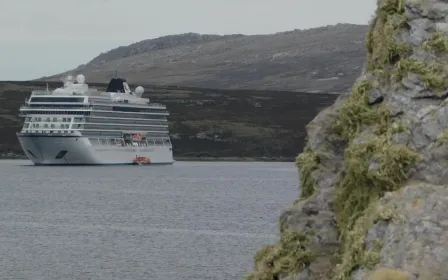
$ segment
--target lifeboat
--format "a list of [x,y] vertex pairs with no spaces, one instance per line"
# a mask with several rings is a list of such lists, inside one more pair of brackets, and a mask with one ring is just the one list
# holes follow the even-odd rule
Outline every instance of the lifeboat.
[[141,157],[135,156],[137,157],[133,160],[133,164],[136,165],[142,165],[151,164],[151,162],[149,158],[145,157]]

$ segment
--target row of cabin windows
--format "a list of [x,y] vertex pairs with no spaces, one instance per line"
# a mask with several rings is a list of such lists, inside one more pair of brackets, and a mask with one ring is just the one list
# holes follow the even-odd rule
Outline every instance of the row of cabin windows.
[[[54,124],[48,124],[46,123],[41,126],[39,123],[34,123],[27,125],[25,124],[24,128],[26,129],[29,128],[56,128],[56,125]],[[70,124],[60,124],[58,127],[61,129],[69,129]]]
[[102,125],[87,124],[83,127],[86,129],[108,130],[128,130],[132,129],[132,130],[153,131],[168,132],[168,128],[166,127],[152,127],[146,126],[126,125],[106,125],[108,126]]
[[44,133],[48,134],[47,133],[51,134],[55,133],[70,134],[75,133],[75,131],[71,130],[59,130],[55,129],[57,130],[48,130],[50,131],[44,130],[27,131],[25,132],[40,133]]
[[65,97],[32,97],[30,100],[30,102],[84,102],[84,98]]
[[97,136],[114,137],[121,137],[122,133],[118,131],[81,131],[82,135],[87,136]]
[[148,138],[144,140],[138,141],[127,141],[121,138],[116,139],[112,138],[89,138],[90,142],[94,145],[110,145],[114,146],[119,145],[123,146],[132,145],[132,143],[140,144],[136,146],[143,146],[142,143],[145,146],[158,145],[166,145],[171,146],[171,143],[169,138]]
[[[166,119],[166,115],[162,115],[130,114],[119,114],[119,112],[102,112],[80,111],[47,111],[44,110],[40,111],[36,111],[28,112],[28,115],[29,114],[48,115],[90,115],[106,117],[118,117],[129,118],[150,119]],[[27,114],[26,112],[21,114]]]
[[[36,117],[30,118],[32,117],[28,117],[24,120],[28,122],[31,121],[42,122],[40,121],[53,122],[70,122],[71,120],[71,118],[60,118],[54,117],[52,118],[48,117],[44,118],[40,117]],[[75,118],[75,120],[78,119],[80,118]]]
[[[88,131],[82,130],[84,131],[80,131],[84,136],[99,137],[122,137],[122,132],[120,131]],[[164,134],[158,133],[146,133],[146,137],[149,138],[153,137],[156,138],[165,137],[169,138],[169,137],[168,133]]]
[[[73,124],[72,128],[75,129],[88,129],[93,130],[91,129],[106,130],[120,130],[118,131],[131,129],[135,130],[150,131],[165,133],[168,133],[168,130],[165,128],[158,128],[135,126],[106,126],[108,127],[93,125]],[[68,124],[61,124],[57,125],[53,123],[50,124],[46,123],[41,124],[37,123],[32,123],[30,124],[25,124],[24,127],[27,128],[31,127],[34,128],[54,128],[58,127],[62,129],[69,129],[70,125]]]
[[136,120],[116,119],[110,119],[92,118],[88,118],[88,122],[91,123],[102,123],[107,124],[111,123],[122,124],[126,124],[133,125],[137,124],[146,125],[166,125],[168,124],[166,119],[164,120],[144,120],[146,119],[140,120]]
[[96,110],[111,111],[111,106],[102,106],[94,105],[93,109]]
[[72,109],[87,107],[84,105],[73,105],[55,104],[30,104],[29,107],[32,108],[55,108]]
[[89,111],[47,111],[41,110],[43,111],[34,111],[26,113],[21,113],[24,114],[29,114],[46,115],[90,115],[91,112]]
[[[166,112],[164,109],[162,110],[146,108],[125,107],[113,106],[112,108],[109,106],[94,106],[93,109],[96,110],[112,111],[117,112],[142,112],[157,113],[161,113]],[[59,104],[35,104],[31,103],[28,107],[35,108],[72,108],[72,109],[85,107],[87,105],[81,105]]]
[[154,115],[138,114],[134,114],[130,113],[126,114],[122,114],[110,112],[92,112],[92,114],[90,115],[97,117],[102,117],[121,118],[127,118],[146,119],[155,119],[166,120],[166,116],[164,115]]
[[131,112],[150,112],[159,113],[166,112],[164,109],[158,110],[157,109],[143,108],[127,107],[113,106],[111,111]]

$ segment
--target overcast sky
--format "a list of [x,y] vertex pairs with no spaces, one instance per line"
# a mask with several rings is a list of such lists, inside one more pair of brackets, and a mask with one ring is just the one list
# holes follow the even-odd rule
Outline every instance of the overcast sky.
[[49,0],[0,0],[0,80],[26,80],[59,73],[76,67],[89,61],[100,53],[116,47],[147,39],[166,35],[192,32],[214,34],[230,34],[234,33],[253,34],[265,34],[297,29],[303,29],[340,23],[367,24],[375,10],[376,0],[218,0]]

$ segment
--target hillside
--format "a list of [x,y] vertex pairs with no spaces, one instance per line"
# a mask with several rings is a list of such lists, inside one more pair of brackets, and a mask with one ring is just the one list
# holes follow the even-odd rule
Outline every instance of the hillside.
[[[175,158],[218,157],[246,157],[251,158],[286,159],[291,160],[302,150],[305,139],[305,126],[317,113],[321,109],[328,106],[336,99],[337,95],[331,94],[310,94],[294,92],[239,90],[224,90],[174,87],[153,87],[145,86],[148,92],[143,95],[153,101],[165,103],[171,115],[168,117],[173,145]],[[0,157],[9,152],[23,154],[15,134],[22,128],[22,119],[18,117],[19,108],[33,89],[46,87],[44,82],[20,82],[10,83],[0,82]],[[99,88],[104,88],[106,84],[90,84]],[[54,88],[61,83],[50,83],[49,87]]]
[[267,35],[252,35],[248,36],[240,34],[223,36],[215,35],[202,35],[194,33],[166,36],[119,47],[96,57],[88,63],[70,71],[53,76],[41,78],[41,80],[59,80],[61,75],[83,73],[89,82],[107,82],[115,73],[116,69],[131,83],[163,85],[177,85],[209,88],[232,89],[252,89],[302,91],[342,92],[348,89],[359,74],[366,56],[364,44],[367,26],[347,24],[336,25],[303,30],[297,30]]

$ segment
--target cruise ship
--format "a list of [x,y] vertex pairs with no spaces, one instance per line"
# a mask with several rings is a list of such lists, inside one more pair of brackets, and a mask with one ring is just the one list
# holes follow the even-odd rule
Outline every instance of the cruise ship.
[[24,152],[35,165],[100,165],[135,164],[136,158],[146,158],[150,164],[173,164],[172,146],[169,135],[167,117],[169,113],[164,105],[150,102],[149,98],[142,98],[144,89],[139,86],[132,92],[125,79],[116,77],[111,79],[105,92],[90,87],[85,82],[85,77],[80,73],[75,79],[70,75],[64,79],[63,86],[52,91],[48,90],[37,90],[32,92],[30,97],[25,100],[25,104],[20,107],[20,116],[24,118],[23,129],[16,134]]

